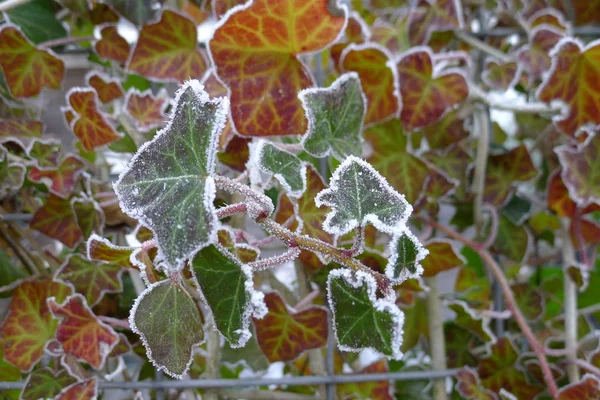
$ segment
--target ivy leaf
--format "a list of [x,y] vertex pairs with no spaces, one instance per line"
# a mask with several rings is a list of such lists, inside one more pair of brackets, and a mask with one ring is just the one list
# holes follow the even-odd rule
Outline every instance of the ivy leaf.
[[96,92],[92,89],[72,88],[67,94],[67,98],[70,106],[70,110],[74,113],[74,119],[68,124],[74,133],[80,140],[85,150],[90,151],[97,147],[113,142],[121,137],[98,108],[98,101]]
[[105,293],[117,293],[122,291],[123,287],[121,279],[122,269],[120,266],[111,264],[91,262],[80,256],[71,254],[56,272],[55,278],[72,284],[77,292],[85,296],[88,305],[91,307],[95,305],[101,300]]
[[600,170],[600,162],[597,157],[600,146],[600,135],[597,134],[590,137],[576,148],[565,145],[559,147],[554,151],[558,154],[560,162],[563,168],[562,177],[572,199],[582,207],[585,207],[591,204],[600,204]]
[[520,76],[520,70],[518,64],[512,61],[510,62],[500,63],[493,60],[487,60],[484,72],[483,71],[482,78],[483,82],[492,89],[497,90],[505,91],[515,86]]
[[457,372],[457,377],[456,390],[461,396],[468,400],[496,400],[497,396],[491,391],[483,387],[482,386],[477,371],[467,367],[465,367]]
[[554,46],[564,37],[564,33],[560,30],[546,24],[535,27],[529,32],[529,43],[517,51],[516,55],[520,64],[530,77],[532,79],[536,80],[541,78],[543,74],[549,70],[551,66],[552,60],[549,53]]
[[461,108],[457,110],[449,111],[438,121],[423,128],[423,133],[427,140],[431,148],[436,149],[448,147],[461,141],[469,137],[470,132],[465,127],[465,121],[461,112]]
[[88,239],[86,246],[88,259],[92,260],[101,261],[120,266],[124,268],[131,268],[130,256],[133,252],[134,248],[132,247],[116,246],[106,239],[93,233]]
[[362,88],[367,99],[367,110],[364,123],[369,124],[385,120],[393,116],[397,116],[400,109],[400,98],[395,70],[391,65],[393,57],[385,48],[373,43],[359,45],[351,44],[340,55],[340,65],[344,71],[355,71],[359,75]]
[[260,254],[260,249],[245,243],[236,243],[235,237],[235,233],[231,230],[227,228],[221,228],[218,232],[218,243],[232,254],[236,256],[242,263],[246,264],[257,260]]
[[449,69],[439,73],[434,73],[431,48],[425,47],[416,47],[402,54],[397,63],[398,78],[400,82],[400,92],[403,104],[400,118],[407,130],[413,130],[435,122],[446,112],[466,99],[469,92],[468,85],[462,70],[456,69]]
[[512,185],[516,182],[525,182],[531,180],[538,174],[526,146],[522,144],[521,145],[509,151],[499,154],[493,154],[488,157],[487,173],[485,178],[484,201],[496,206],[502,205],[507,201],[512,190]]
[[448,31],[452,31],[463,27],[462,12],[461,2],[452,0],[421,0],[415,9],[410,11],[407,29],[409,34],[410,43],[413,45],[424,45],[430,42],[431,36],[434,32]]
[[327,286],[329,305],[333,315],[334,330],[340,350],[344,351],[357,352],[366,348],[370,348],[388,357],[399,359],[402,355],[400,351],[400,346],[402,342],[402,327],[404,318],[402,313],[394,303],[384,299],[376,299],[376,293],[377,285],[373,277],[363,272],[356,272],[346,269],[338,269],[330,272],[327,281]]
[[26,169],[25,165],[15,162],[12,163],[8,161],[4,147],[0,146],[0,157],[3,157],[0,161],[0,200],[11,193],[18,191],[21,187],[23,185]]
[[524,259],[529,249],[530,243],[530,235],[524,226],[515,225],[512,221],[503,215],[499,216],[497,235],[493,245],[495,250],[506,256],[513,261],[520,262]]
[[30,223],[31,228],[37,230],[54,239],[58,240],[68,247],[73,249],[83,238],[83,233],[77,223],[76,217],[71,207],[70,200],[51,194],[44,205],[36,211]]
[[[253,0],[230,10],[219,22],[209,43],[210,53],[220,80],[230,89],[232,105],[231,114],[236,131],[243,136],[263,136],[301,134],[306,131],[307,123],[300,101],[297,96],[298,91],[313,85],[313,80],[308,70],[296,57],[301,54],[317,52],[336,40],[342,32],[346,22],[347,7],[338,3],[321,0],[306,0],[300,8],[291,0],[274,3],[268,0]],[[244,31],[242,37],[237,33]]]
[[328,327],[327,312],[325,308],[316,306],[297,312],[291,312],[279,294],[273,292],[265,294],[264,300],[269,312],[261,319],[254,319],[258,344],[270,362],[293,360],[306,350],[320,348],[327,344]]
[[600,398],[600,382],[597,378],[590,374],[586,374],[580,381],[566,385],[559,390],[558,400],[592,400]]
[[24,371],[30,371],[42,356],[47,342],[54,337],[58,322],[52,318],[45,299],[53,297],[62,302],[72,291],[70,287],[64,284],[47,279],[42,281],[30,280],[22,282],[13,292],[9,310],[0,330],[0,340],[4,353],[4,359]]
[[196,24],[188,18],[172,10],[164,9],[158,22],[145,25],[142,29],[130,60],[127,65],[127,69],[148,78],[164,81],[182,82],[187,79],[194,78],[200,78],[206,70],[206,64],[197,44],[197,31]]
[[405,200],[404,196],[396,192],[378,172],[368,163],[354,156],[349,156],[335,171],[330,181],[330,187],[318,193],[315,199],[316,207],[327,206],[332,208],[323,225],[323,229],[330,234],[339,235],[346,234],[358,226],[364,227],[371,222],[380,231],[392,234],[403,232],[408,218],[412,212],[412,206]]
[[181,379],[188,369],[192,361],[193,348],[201,343],[204,335],[201,316],[197,306],[192,298],[180,284],[170,280],[166,280],[151,285],[138,297],[131,311],[129,320],[133,331],[141,337],[149,359],[156,368],[175,378]]
[[134,88],[128,91],[125,101],[125,110],[135,121],[136,129],[140,131],[145,132],[161,126],[167,119],[165,111],[169,104],[168,96],[166,90],[162,90],[155,96],[150,89],[142,92]]
[[213,314],[217,329],[227,340],[232,348],[243,347],[251,336],[249,327],[252,314],[257,318],[262,318],[266,312],[262,293],[254,291],[251,270],[221,246],[209,245],[196,254],[192,261],[191,265],[196,277],[202,295]]
[[435,276],[439,273],[445,271],[464,265],[466,261],[461,255],[456,252],[451,242],[440,239],[436,239],[428,242],[425,248],[428,252],[428,256],[422,261],[423,273],[423,277],[428,277]]
[[97,398],[98,388],[97,378],[92,378],[85,381],[76,383],[63,389],[56,397],[56,400],[76,400],[93,399]]
[[0,293],[7,290],[11,287],[18,281],[27,277],[28,276],[23,270],[23,269],[14,264],[9,256],[4,249],[0,248]]
[[76,185],[79,176],[83,171],[85,166],[82,160],[76,156],[70,156],[65,158],[57,168],[46,168],[42,169],[35,166],[32,167],[29,172],[29,179],[34,182],[41,183],[39,182],[45,183],[49,180],[51,184],[49,186],[50,192],[64,199],[68,198]]
[[79,198],[75,198],[71,199],[71,206],[76,218],[77,224],[82,232],[83,236],[86,240],[94,233],[101,234],[104,228],[105,218],[104,212],[93,198],[87,197],[83,197]]
[[307,152],[314,156],[321,158],[331,154],[338,159],[342,160],[349,155],[355,155],[360,156],[362,151],[362,140],[361,133],[366,111],[366,98],[362,91],[358,74],[351,72],[341,76],[327,88],[311,88],[300,91],[298,95],[306,112],[308,120],[308,129],[302,139],[302,144]]
[[104,105],[124,95],[123,90],[118,79],[113,79],[93,70],[86,75],[86,83],[96,91],[100,100]]
[[50,368],[42,368],[31,373],[28,377],[23,390],[21,397],[24,400],[37,400],[41,398],[45,399],[49,398],[53,398],[63,389],[78,381],[65,370],[60,370],[57,375]]
[[547,199],[548,207],[560,217],[573,217],[578,212],[583,215],[595,211],[600,210],[600,204],[593,203],[583,209],[584,210],[578,209],[577,203],[571,199],[569,192],[561,176],[561,170],[557,170],[549,176],[547,187]]
[[99,25],[107,23],[117,23],[120,19],[120,15],[116,12],[112,6],[104,3],[94,2],[91,7],[89,14],[91,22],[95,25]]
[[45,128],[43,122],[37,120],[23,119],[6,119],[0,118],[0,143],[13,142],[17,143],[22,149],[27,149],[33,140],[42,136]]
[[121,64],[125,63],[129,57],[130,47],[127,41],[118,33],[116,25],[110,25],[102,27],[101,31],[101,39],[96,42],[94,46],[94,49],[99,56],[111,60],[115,61]]
[[306,189],[306,164],[295,155],[285,150],[283,150],[266,141],[262,140],[254,145],[251,151],[252,154],[250,164],[255,166],[260,171],[275,177],[290,197],[300,197]]
[[10,24],[4,24],[0,30],[0,65],[11,93],[16,97],[30,97],[38,95],[44,87],[54,89],[60,89],[65,71],[65,66],[62,60],[56,57],[51,51],[38,49],[25,37],[18,27]]
[[395,235],[392,239],[389,246],[390,252],[389,260],[385,270],[386,276],[395,283],[400,283],[410,278],[415,278],[423,274],[423,268],[420,262],[424,260],[428,254],[428,250],[424,248],[420,242],[410,231],[407,230],[399,235]]
[[518,399],[534,399],[544,388],[529,383],[524,373],[517,365],[518,355],[509,339],[505,337],[501,337],[490,348],[490,355],[480,359],[478,373],[483,387],[497,393],[503,388],[508,391],[512,392]]
[[[392,387],[389,381],[376,381],[372,382],[348,383],[337,385],[337,393],[339,398],[348,399],[358,398],[362,399],[379,400],[392,400],[395,398],[390,394]],[[378,373],[388,373],[389,371],[388,365],[386,359],[382,359],[372,363],[366,367],[356,372],[361,374]]]
[[77,293],[70,296],[61,304],[53,298],[48,299],[48,306],[53,315],[60,320],[56,333],[56,338],[61,344],[67,354],[71,354],[79,360],[87,362],[96,369],[101,369],[107,356],[119,340],[116,332],[109,326],[98,320],[87,304],[84,297]]
[[510,286],[513,292],[517,303],[517,305],[522,312],[525,318],[526,318],[530,321],[535,321],[543,315],[545,307],[544,308],[545,303],[544,298],[540,292],[540,291],[533,287],[528,283],[521,283]]
[[66,37],[67,33],[61,22],[55,15],[55,10],[53,10],[52,4],[44,0],[35,0],[27,3],[23,3],[16,7],[8,10],[5,15],[10,22],[18,26],[22,31],[33,43],[38,44],[43,42]]
[[[249,145],[251,142],[251,138],[245,138],[232,134],[231,139],[226,144],[225,148],[217,154],[219,162],[237,171],[242,172],[246,170],[246,165],[249,160],[250,153],[249,149]],[[221,138],[227,129],[231,132],[231,125],[228,121],[223,131]]]
[[152,230],[161,256],[175,269],[181,269],[185,260],[206,245],[215,241],[217,220],[213,203],[215,195],[214,179],[216,148],[219,135],[225,123],[229,104],[227,98],[210,99],[198,81],[189,81],[179,89],[168,125],[156,134],[155,138],[141,147],[114,186],[123,211]]
[[365,130],[365,138],[373,148],[372,154],[367,161],[385,176],[393,187],[405,196],[409,203],[414,204],[419,198],[429,175],[429,168],[422,160],[407,151],[407,143],[408,139],[398,119],[393,119],[384,123],[372,126]]
[[52,139],[34,139],[31,144],[28,151],[29,156],[37,161],[37,167],[44,168],[55,167],[57,166],[62,148],[60,141]]
[[547,102],[559,100],[568,106],[568,110],[554,119],[555,124],[563,133],[574,137],[582,129],[592,128],[600,124],[600,114],[596,106],[596,98],[600,95],[600,91],[595,84],[600,78],[600,72],[597,67],[600,56],[600,41],[596,40],[584,46],[578,41],[573,39],[564,39],[552,50],[553,64],[547,77],[541,84],[537,92],[537,97],[541,100]]
[[448,303],[448,308],[455,313],[455,321],[456,325],[469,331],[485,342],[495,342],[496,338],[490,328],[490,318],[483,315],[472,308],[465,302],[460,300],[456,300]]

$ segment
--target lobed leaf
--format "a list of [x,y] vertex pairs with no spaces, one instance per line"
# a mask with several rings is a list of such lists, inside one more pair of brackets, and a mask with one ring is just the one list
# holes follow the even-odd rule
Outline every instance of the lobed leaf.
[[98,382],[96,378],[92,378],[82,382],[78,382],[71,385],[65,388],[56,396],[56,400],[79,400],[96,399],[98,391]]
[[558,399],[561,400],[591,400],[600,398],[600,382],[594,375],[586,374],[580,381],[569,384],[563,387],[559,390]]
[[462,15],[463,11],[461,6],[461,2],[453,0],[420,0],[417,4],[416,8],[412,10],[409,16],[407,28],[409,35],[411,45],[423,45],[428,44],[434,32],[450,31],[462,28],[464,24]]
[[0,143],[13,142],[17,143],[20,147],[24,149],[28,148],[35,138],[40,138],[44,131],[45,127],[42,121],[27,119],[8,119],[0,118]]
[[169,104],[168,96],[166,91],[161,89],[156,96],[149,90],[142,92],[134,88],[128,91],[125,101],[125,111],[135,120],[136,130],[144,132],[161,126],[167,119],[165,111]]
[[121,64],[125,64],[125,63],[129,57],[130,51],[130,47],[127,41],[118,33],[116,25],[107,25],[102,28],[100,32],[102,38],[96,42],[94,46],[94,49],[99,56],[111,60],[115,61]]
[[0,29],[0,63],[10,92],[16,97],[31,97],[40,94],[43,88],[60,89],[65,71],[65,66],[63,61],[55,56],[51,51],[38,49],[28,40],[18,27],[11,24],[4,24]]
[[328,327],[327,310],[321,306],[310,307],[298,312],[290,311],[279,294],[273,292],[265,294],[264,300],[269,312],[261,319],[254,319],[258,343],[269,362],[284,361],[292,361],[306,350],[320,348],[327,344]]
[[37,167],[43,168],[56,167],[58,163],[62,147],[60,141],[53,139],[34,139],[28,149],[28,155],[37,162]]
[[121,246],[116,246],[106,239],[96,234],[92,234],[87,241],[86,247],[88,259],[92,260],[101,261],[120,266],[124,268],[131,268],[130,256],[132,255],[134,248]]
[[552,59],[549,54],[550,50],[564,37],[564,33],[559,29],[546,25],[540,25],[531,30],[529,34],[529,43],[518,50],[516,56],[520,64],[533,81],[541,78],[545,72],[549,70],[552,64]]
[[306,112],[308,123],[308,129],[302,139],[302,144],[307,152],[314,156],[321,158],[331,154],[338,159],[342,160],[349,155],[361,156],[362,150],[362,138],[361,133],[366,111],[367,100],[362,91],[358,74],[351,72],[341,76],[327,88],[311,88],[300,91],[298,95]]
[[88,197],[72,198],[71,201],[71,207],[75,215],[77,224],[86,240],[93,234],[101,234],[104,228],[105,220],[105,216],[103,210],[93,198]]
[[487,170],[485,179],[484,200],[493,205],[499,206],[505,203],[509,199],[509,195],[515,182],[525,182],[531,180],[538,174],[526,146],[522,144],[521,145],[509,151],[499,154],[493,154],[489,156]]
[[[396,398],[391,395],[393,388],[388,381],[373,381],[375,382],[348,383],[337,385],[337,393],[339,398],[348,399],[356,398],[376,400],[392,400]],[[362,374],[377,373],[384,374],[389,372],[388,364],[385,358],[372,363],[356,372]]]
[[497,235],[493,245],[494,249],[514,261],[519,262],[523,261],[528,252],[530,244],[530,237],[529,233],[524,226],[520,226],[515,224],[502,214],[499,218]]
[[390,253],[388,264],[385,268],[385,273],[387,277],[395,283],[400,283],[410,278],[415,278],[423,274],[423,268],[420,262],[427,258],[429,251],[423,247],[419,240],[407,229],[399,235],[394,235],[389,245]]
[[469,131],[465,126],[465,120],[462,115],[461,109],[447,112],[440,120],[423,128],[423,133],[430,147],[434,149],[445,148],[461,141],[469,137]]
[[243,347],[251,336],[249,328],[250,319],[253,314],[257,318],[262,318],[266,313],[262,293],[254,291],[251,270],[221,246],[211,245],[202,249],[192,260],[191,265],[199,285],[201,294],[212,312],[217,330],[226,338],[232,348]]
[[491,391],[483,387],[482,386],[477,371],[467,367],[465,367],[457,372],[457,377],[456,390],[461,396],[468,400],[496,400],[497,396]]
[[338,269],[330,272],[327,281],[327,287],[329,306],[332,311],[334,332],[338,342],[338,347],[343,351],[358,352],[366,348],[370,348],[383,355],[396,359],[401,358],[400,346],[402,342],[402,327],[404,319],[404,315],[394,303],[386,299],[376,299],[377,284],[372,276],[360,271],[354,272],[347,269]]
[[214,180],[216,148],[219,135],[225,123],[228,106],[227,98],[210,99],[198,81],[189,81],[179,89],[169,121],[166,127],[158,132],[153,140],[143,145],[115,184],[115,191],[123,211],[152,230],[159,250],[159,255],[165,259],[173,270],[181,269],[185,260],[203,247],[215,241],[217,220],[213,203],[215,192]]
[[89,86],[93,87],[102,103],[106,104],[118,98],[122,97],[124,93],[119,80],[108,77],[96,71],[91,70],[86,76],[86,81]]
[[41,398],[45,399],[49,398],[53,398],[61,392],[65,388],[78,381],[65,370],[60,370],[56,375],[51,369],[46,367],[32,372],[28,377],[22,392],[21,397],[24,400],[37,400]]
[[71,207],[70,200],[51,194],[44,205],[36,211],[30,223],[31,228],[37,230],[54,239],[58,240],[66,246],[73,249],[83,238],[83,233],[77,223],[76,217]]
[[349,156],[334,172],[330,181],[330,187],[318,193],[315,199],[316,207],[329,206],[332,210],[327,216],[323,224],[323,229],[330,234],[339,235],[346,234],[358,226],[364,227],[370,222],[380,231],[392,234],[403,232],[408,218],[412,212],[412,206],[405,200],[404,196],[396,192],[378,172],[368,163],[354,156]]
[[261,172],[275,177],[290,197],[300,197],[306,189],[306,164],[295,155],[272,144],[261,139],[252,146],[250,163],[251,167],[257,168]]
[[435,276],[439,273],[445,271],[464,265],[466,261],[460,254],[456,252],[451,242],[441,239],[435,239],[429,241],[424,248],[428,251],[428,256],[422,261],[423,273],[423,277],[428,277]]
[[347,17],[347,8],[336,1],[324,0],[285,0],[274,3],[268,0],[253,0],[231,9],[219,22],[209,43],[210,54],[215,66],[215,72],[230,91],[232,105],[231,114],[235,131],[244,136],[260,136],[302,134],[306,131],[307,124],[297,92],[313,85],[313,80],[308,70],[296,57],[301,54],[319,51],[337,39],[343,31]]
[[600,135],[596,134],[589,137],[586,141],[575,148],[567,145],[558,147],[555,151],[558,156],[563,169],[561,176],[565,185],[568,189],[571,199],[575,201],[579,206],[584,207],[595,204],[600,206],[600,162],[597,157],[600,146]]
[[512,61],[510,62],[501,63],[491,60],[487,60],[484,72],[483,71],[482,78],[483,82],[492,89],[497,90],[505,91],[515,86],[518,81],[521,72],[517,63]]
[[28,177],[31,181],[39,183],[47,183],[50,181],[48,185],[50,192],[64,199],[69,198],[78,180],[79,175],[84,171],[85,164],[78,156],[69,156],[63,160],[59,166],[55,168],[39,168],[34,166],[30,169]]

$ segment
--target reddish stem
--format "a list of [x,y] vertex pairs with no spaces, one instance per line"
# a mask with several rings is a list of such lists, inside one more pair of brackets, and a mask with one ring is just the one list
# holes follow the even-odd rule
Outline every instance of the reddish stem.
[[60,46],[77,43],[85,41],[93,41],[95,38],[92,36],[70,36],[68,37],[60,38],[43,42],[38,45],[41,47],[46,47],[48,48]]
[[216,214],[219,219],[222,219],[230,216],[235,214],[242,213],[246,212],[248,206],[244,203],[236,203],[234,204],[228,205],[224,207],[220,208],[216,210]]
[[130,329],[130,326],[128,321],[110,317],[106,316],[98,316],[99,320],[113,327],[120,328]]

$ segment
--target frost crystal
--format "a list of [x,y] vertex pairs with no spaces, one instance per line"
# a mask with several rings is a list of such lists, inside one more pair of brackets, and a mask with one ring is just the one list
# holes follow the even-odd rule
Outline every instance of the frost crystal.
[[395,191],[379,173],[367,162],[357,157],[349,156],[336,170],[331,178],[330,187],[318,193],[315,199],[316,207],[327,206],[332,208],[323,225],[323,229],[330,234],[339,235],[346,234],[358,226],[364,227],[370,222],[380,231],[392,234],[402,234],[406,229],[406,223],[412,211],[412,206],[406,201],[404,196]]
[[420,263],[429,253],[422,245],[416,237],[408,230],[401,234],[394,236],[389,246],[390,252],[389,260],[385,270],[385,275],[395,283],[400,283],[410,278],[415,278],[422,275],[423,269]]

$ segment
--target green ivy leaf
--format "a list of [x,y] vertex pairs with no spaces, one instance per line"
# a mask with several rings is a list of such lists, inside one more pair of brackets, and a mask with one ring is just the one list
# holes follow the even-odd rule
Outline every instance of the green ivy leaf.
[[65,370],[60,370],[56,376],[50,368],[42,368],[31,373],[28,378],[22,393],[21,398],[24,400],[37,400],[41,398],[45,399],[49,398],[53,398],[63,389],[77,381],[74,377],[73,377]]
[[350,155],[360,155],[362,148],[362,139],[361,132],[366,112],[366,98],[362,90],[358,73],[351,72],[343,75],[334,82],[327,88],[311,88],[300,91],[298,95],[306,112],[309,124],[308,129],[302,140],[302,144],[307,152],[317,157],[324,157],[330,154],[341,160]]
[[141,336],[145,348],[149,359],[158,370],[163,370],[169,375],[176,378],[181,378],[187,371],[192,361],[193,347],[201,343],[203,339],[203,329],[200,313],[193,299],[180,284],[171,280],[166,280],[151,285],[137,298],[131,311],[129,320],[132,330]]
[[353,272],[347,268],[330,271],[327,282],[329,304],[333,314],[333,325],[339,348],[343,351],[357,352],[366,348],[370,348],[388,357],[399,359],[402,355],[400,348],[402,340],[402,331],[403,317],[402,313],[394,303],[386,299],[376,299],[376,292],[377,285],[373,277],[362,272]]
[[61,23],[56,17],[51,2],[44,0],[33,0],[7,11],[7,15],[10,21],[21,28],[23,32],[33,43],[38,44],[42,42],[60,38],[67,36],[67,32]]
[[289,196],[298,198],[306,191],[306,164],[295,155],[287,151],[280,149],[266,141],[262,140],[252,147],[250,164],[256,167],[264,173],[274,176],[285,190]]
[[390,252],[389,260],[385,270],[386,276],[396,283],[400,283],[410,278],[414,278],[420,276],[423,272],[423,268],[420,263],[429,253],[422,245],[416,237],[411,232],[406,231],[392,239],[389,246]]
[[5,289],[9,286],[18,281],[27,277],[26,273],[20,268],[14,264],[4,249],[0,248],[0,290]]
[[323,224],[323,228],[326,232],[336,235],[346,234],[358,226],[364,227],[370,222],[380,231],[392,234],[401,234],[405,230],[406,222],[412,211],[412,206],[405,200],[404,196],[395,191],[381,175],[368,163],[357,157],[349,156],[333,173],[330,183],[330,187],[318,193],[315,199],[316,207],[328,206],[333,209],[327,216]]
[[530,235],[524,226],[520,226],[513,224],[510,219],[502,215],[499,218],[497,236],[492,247],[496,250],[514,261],[519,262],[526,256],[529,247]]
[[191,264],[203,296],[207,304],[212,311],[217,329],[229,342],[232,348],[243,347],[251,336],[249,328],[251,315],[261,319],[267,311],[263,301],[264,294],[254,291],[251,270],[221,246],[211,245],[202,249],[193,259]]
[[215,171],[216,148],[219,135],[225,124],[229,105],[226,97],[211,100],[198,81],[192,80],[183,85],[177,93],[174,107],[168,125],[158,133],[154,139],[141,147],[115,185],[115,191],[124,212],[137,219],[153,231],[160,255],[176,270],[182,269],[184,261],[200,249],[216,240],[216,218],[214,206],[215,188],[212,176]]

